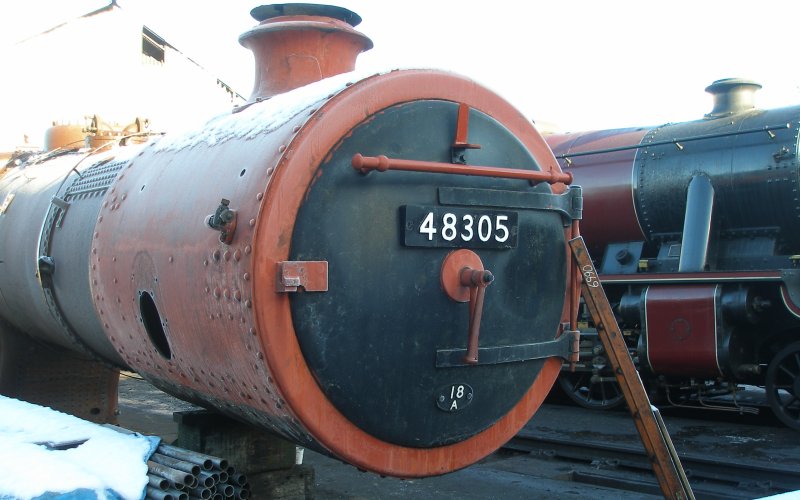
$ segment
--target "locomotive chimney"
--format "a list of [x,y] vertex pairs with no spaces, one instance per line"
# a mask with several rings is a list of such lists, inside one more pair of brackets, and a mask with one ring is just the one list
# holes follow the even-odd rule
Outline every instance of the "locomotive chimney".
[[268,98],[325,78],[354,70],[357,55],[373,47],[372,40],[352,28],[361,22],[361,18],[350,10],[335,6],[311,4],[276,4],[256,7],[250,13],[260,24],[239,37],[240,44],[252,51],[255,58],[255,85],[249,101]]
[[714,106],[711,113],[707,114],[705,118],[716,118],[750,110],[755,108],[755,92],[763,87],[761,85],[751,80],[735,78],[728,78],[715,81],[704,90],[714,96]]

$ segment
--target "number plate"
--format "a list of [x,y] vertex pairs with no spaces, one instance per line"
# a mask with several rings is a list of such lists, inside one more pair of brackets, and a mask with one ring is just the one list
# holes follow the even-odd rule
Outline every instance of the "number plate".
[[410,205],[401,207],[401,213],[403,220],[404,235],[403,239],[405,246],[421,247],[486,248],[508,249],[516,247],[518,234],[518,213],[510,211],[463,209],[444,207],[430,207]]

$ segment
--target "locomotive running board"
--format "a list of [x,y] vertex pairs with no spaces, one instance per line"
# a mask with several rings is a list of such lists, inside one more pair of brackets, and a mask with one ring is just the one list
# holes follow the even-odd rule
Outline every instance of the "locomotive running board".
[[651,461],[655,474],[665,498],[680,500],[694,500],[693,492],[683,469],[676,451],[658,410],[650,403],[638,373],[634,365],[611,307],[600,283],[597,272],[592,262],[583,239],[579,236],[569,241],[570,248],[583,278],[581,292],[620,386],[647,454]]

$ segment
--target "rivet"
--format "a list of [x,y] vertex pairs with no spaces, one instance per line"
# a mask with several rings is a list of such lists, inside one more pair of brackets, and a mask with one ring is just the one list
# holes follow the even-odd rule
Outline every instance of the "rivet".
[[113,282],[114,284],[118,283],[118,282],[117,278],[113,278]]
[[274,167],[269,167],[267,171],[268,176],[269,175],[272,175],[274,171]]
[[250,219],[249,222],[250,227],[254,227],[256,223],[256,219]]
[[249,245],[246,245],[244,249],[245,254],[248,255],[251,253],[252,249],[253,248]]
[[234,316],[231,314],[229,314],[229,320],[232,321],[234,320]]
[[241,302],[242,296],[241,292],[237,290],[237,291],[234,292],[234,299]]
[[116,262],[117,260],[116,256],[112,257],[112,262]]
[[282,153],[286,150],[286,145],[280,145],[278,149],[279,152]]
[[96,264],[92,264],[92,269],[95,270],[96,268]]
[[117,200],[118,199],[117,196],[114,196],[111,200],[112,203],[115,203]]
[[99,216],[97,221],[98,223],[102,222],[103,218],[103,216]]
[[171,264],[174,260],[174,259],[171,255],[168,259],[168,260]]
[[294,127],[293,128],[293,133],[297,133],[302,128],[299,125]]
[[103,206],[105,209],[108,205],[108,202],[106,201],[103,202]]
[[248,273],[244,273],[242,277],[245,281],[249,281],[250,279],[250,274]]
[[[127,198],[127,194],[123,194],[121,197],[121,201],[122,199],[123,201]],[[122,177],[121,175],[120,178]]]
[[204,259],[203,264],[204,266],[208,266],[208,260],[206,259]]
[[261,192],[259,192],[256,197],[258,201],[261,201],[263,198],[263,193]]
[[96,254],[97,253],[97,249],[95,248],[92,249],[92,254]]
[[233,255],[233,257],[235,261],[239,261],[241,259],[242,253],[240,250],[236,250]]
[[263,354],[260,352],[257,353],[257,358],[259,359],[263,359]]
[[104,327],[107,329],[109,328],[109,324],[108,323],[104,323]]
[[94,234],[94,238],[97,239],[99,236],[99,232],[95,232]]
[[223,295],[225,299],[230,299],[231,293],[230,295],[230,290],[226,288],[223,292]]
[[226,250],[223,255],[224,259],[227,261],[229,261],[231,257],[231,252],[227,250]]
[[250,327],[249,332],[251,335],[256,335],[256,331],[255,328],[251,328]]
[[216,249],[212,254],[212,256],[213,260],[218,261],[220,260],[221,254],[220,250]]
[[250,299],[247,299],[245,302],[245,306],[248,308],[250,308],[252,307],[252,303]]
[[215,287],[213,291],[213,294],[215,298],[219,298],[221,294],[221,291],[219,287]]

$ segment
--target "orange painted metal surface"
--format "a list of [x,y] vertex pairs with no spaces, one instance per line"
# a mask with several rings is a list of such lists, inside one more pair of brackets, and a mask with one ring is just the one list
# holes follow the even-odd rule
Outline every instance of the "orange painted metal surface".
[[[535,412],[550,389],[560,369],[560,359],[548,359],[539,377],[521,400],[497,423],[466,441],[430,449],[409,448],[380,441],[353,425],[326,398],[307,365],[294,333],[288,294],[275,292],[278,263],[287,261],[298,209],[323,160],[350,129],[389,106],[416,99],[442,99],[466,103],[505,124],[532,152],[542,166],[558,173],[558,168],[542,139],[523,116],[497,96],[460,77],[433,71],[403,71],[372,77],[357,82],[276,127],[243,143],[235,139],[211,144],[198,140],[145,148],[119,176],[99,213],[91,274],[99,312],[110,339],[124,360],[159,386],[188,399],[212,404],[247,421],[270,427],[302,443],[312,443],[357,466],[383,474],[412,477],[440,474],[464,467],[485,456],[513,436]],[[239,224],[230,246],[219,241],[218,233],[204,227],[205,218],[217,205],[221,196],[230,200],[230,207],[237,211]],[[169,347],[166,353],[154,347],[152,335],[142,323],[141,295],[152,293]],[[176,184],[193,195],[180,203],[173,203]],[[256,105],[230,118],[243,121],[258,111]]]
[[483,270],[484,266],[479,256],[471,250],[467,249],[459,249],[451,252],[446,256],[442,264],[440,276],[441,286],[444,291],[452,300],[464,303],[470,301],[470,286],[462,283],[461,276],[462,271],[467,268],[478,270]]
[[[306,365],[295,336],[286,334],[292,323],[286,297],[266,293],[267,287],[254,288],[254,298],[258,303],[255,313],[270,366],[281,368],[273,374],[289,406],[296,411],[298,420],[334,454],[360,467],[380,473],[406,477],[415,477],[443,473],[469,465],[513,436],[538,408],[558,375],[560,360],[548,359],[540,376],[522,400],[503,418],[490,428],[463,442],[433,449],[417,449],[401,447],[377,440],[354,426],[326,399]],[[316,167],[347,131],[370,116],[394,104],[419,99],[444,99],[467,104],[494,117],[512,131],[528,148],[544,169],[559,172],[558,167],[545,143],[523,116],[499,97],[476,86],[471,81],[436,71],[399,71],[362,80],[332,98],[298,133],[289,149],[291,155],[282,159],[277,168],[258,221],[257,239],[265,243],[278,235],[290,235],[304,193],[299,189],[278,191],[281,186],[307,186],[316,176]],[[278,245],[257,245],[255,282],[271,279],[273,263],[285,260],[289,253],[288,238],[278,237]],[[290,163],[298,168],[287,168]]]
[[[351,12],[327,6],[315,6],[305,5],[302,9],[293,10],[291,4],[281,6],[264,6],[253,9],[252,16],[261,21],[260,25],[241,35],[239,40],[242,45],[253,51],[255,58],[255,82],[250,101],[267,98],[328,77],[351,71],[355,68],[356,57],[362,52],[371,49],[373,45],[370,39],[352,28],[361,20]],[[341,20],[330,16],[342,13]]]

